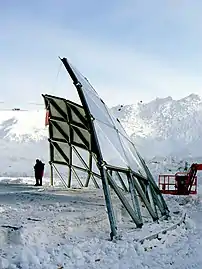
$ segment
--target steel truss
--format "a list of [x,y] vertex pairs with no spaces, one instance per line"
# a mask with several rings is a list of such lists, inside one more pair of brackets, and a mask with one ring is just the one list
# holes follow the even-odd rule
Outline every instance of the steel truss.
[[[117,226],[111,196],[111,191],[113,190],[137,227],[141,228],[143,224],[142,209],[142,204],[146,207],[153,221],[158,221],[160,215],[168,217],[169,211],[162,195],[145,162],[135,148],[133,149],[144,172],[136,171],[129,165],[125,166],[121,165],[116,166],[105,160],[96,127],[96,118],[93,112],[89,107],[89,104],[84,93],[85,84],[89,82],[76,71],[65,58],[61,59],[73,82],[79,95],[82,105],[80,105],[66,99],[50,95],[43,95],[46,108],[49,115],[49,133],[50,155],[51,177],[51,184],[54,185],[53,176],[53,167],[67,189],[72,186],[72,179],[75,178],[81,187],[88,187],[91,182],[94,184],[95,188],[100,188],[102,184],[108,215],[111,231],[111,239],[117,235]],[[68,166],[67,178],[62,177],[56,165]],[[121,142],[121,132],[119,127],[113,126],[120,138],[120,144],[124,152],[124,156],[128,156],[126,150]],[[107,117],[111,117],[111,113],[107,110]],[[130,194],[130,202],[128,198],[126,194]],[[101,101],[106,109],[106,105]],[[130,145],[133,145],[130,140]]]

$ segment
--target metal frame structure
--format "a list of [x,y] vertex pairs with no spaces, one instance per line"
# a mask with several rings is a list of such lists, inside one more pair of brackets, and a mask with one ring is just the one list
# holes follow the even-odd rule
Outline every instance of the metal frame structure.
[[[95,150],[92,141],[88,121],[87,121],[83,107],[75,103],[70,101],[63,98],[53,96],[49,95],[43,95],[45,101],[46,109],[48,110],[49,122],[49,132],[50,154],[50,164],[56,168],[55,164],[68,166],[69,169],[68,174],[68,178],[67,182],[63,181],[64,185],[69,188],[71,187],[72,173],[74,174],[78,182],[81,187],[88,187],[91,178],[96,188],[100,188],[95,178],[102,178],[99,174],[99,170],[95,168]],[[77,170],[87,172],[87,177],[85,182],[82,181],[77,174]],[[81,151],[84,150],[88,155],[88,164],[82,156]],[[53,175],[51,172],[51,185],[53,185]],[[76,159],[79,164],[73,163],[73,159]]]
[[[99,97],[97,93],[85,77],[84,77],[68,62],[66,58],[61,59],[76,88],[81,101],[82,106],[65,99],[49,95],[43,95],[49,118],[50,166],[51,164],[51,184],[53,184],[53,166],[57,172],[56,164],[68,166],[68,180],[61,178],[66,188],[71,188],[73,176],[76,178],[81,187],[87,187],[92,180],[95,187],[99,188],[101,183],[105,199],[111,231],[111,240],[117,235],[117,225],[113,208],[113,203],[111,197],[111,191],[113,190],[138,228],[142,227],[143,223],[143,219],[141,211],[143,204],[155,222],[159,219],[159,214],[166,217],[170,214],[168,208],[160,191],[145,162],[138,152],[118,120],[114,118],[104,102]],[[111,147],[116,150],[111,155],[112,159],[109,159],[107,154],[111,151]],[[79,175],[79,171],[85,172],[85,180]],[[77,155],[77,164],[73,161]],[[126,194],[130,194],[130,200]],[[117,158],[119,161],[117,165]]]

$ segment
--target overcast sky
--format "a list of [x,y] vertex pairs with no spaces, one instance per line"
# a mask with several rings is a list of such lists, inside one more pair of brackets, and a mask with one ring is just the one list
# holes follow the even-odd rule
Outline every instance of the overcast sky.
[[157,97],[172,96],[175,100],[194,92],[202,95],[202,1],[192,0],[138,0],[104,0],[100,1],[96,0],[37,0],[33,1],[21,0],[0,0],[0,89],[1,93],[0,100],[13,106],[23,107],[30,102],[42,103],[41,93],[55,94],[76,100],[76,93],[63,67],[60,63],[58,56],[67,57],[90,81],[101,96],[109,106],[135,103],[141,100],[146,102]]

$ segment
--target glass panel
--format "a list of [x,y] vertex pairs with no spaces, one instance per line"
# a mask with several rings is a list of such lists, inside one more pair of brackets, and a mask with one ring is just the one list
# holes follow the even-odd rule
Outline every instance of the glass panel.
[[85,88],[83,88],[84,94],[89,107],[90,111],[94,118],[111,126],[113,126],[113,124],[106,111],[103,104],[100,100],[100,99],[95,96],[94,96],[88,92]]
[[145,172],[141,165],[138,157],[136,153],[132,143],[122,135],[120,133],[120,137],[122,145],[123,145],[127,160],[128,164],[132,169],[132,170],[136,171],[141,170],[144,174],[145,175]]
[[113,171],[112,174],[113,179],[120,188],[123,188],[119,178],[117,174],[115,174],[117,173]]
[[[74,151],[73,149],[72,154],[72,164],[78,166],[82,168],[87,169],[85,165],[77,155]],[[86,164],[86,159],[84,159],[84,160]]]
[[113,116],[114,121],[115,123],[115,127],[118,129],[119,133],[126,137],[129,141],[130,139],[128,135],[123,127],[119,121]]
[[110,125],[114,125],[113,124],[107,112],[105,107],[100,98],[95,90],[85,77],[74,67],[70,64],[77,78],[81,84],[86,99],[91,113],[95,119],[99,120],[106,123]]
[[87,78],[84,77],[71,63],[69,63],[77,78],[84,88],[85,87],[87,86],[88,91],[94,94],[94,95],[98,95],[94,88],[93,87],[87,79]]
[[102,184],[101,179],[96,176],[97,175],[91,174],[90,180],[89,183],[89,187],[93,187],[93,189],[96,185],[96,188],[102,188]]
[[140,170],[141,168],[142,173],[144,170],[138,156],[137,157],[136,151],[126,132],[116,117],[112,115],[106,104],[102,102],[97,93],[92,86],[84,76],[75,68],[71,65],[72,68],[78,80],[82,85],[83,92],[89,107],[90,112],[95,119],[94,122],[95,128],[98,138],[104,160],[110,165],[127,168],[129,166],[135,171]]
[[129,190],[129,187],[127,175],[124,173],[119,172],[119,176],[122,178],[118,179],[121,181],[122,179],[124,186],[125,184],[126,189]]
[[118,167],[127,168],[127,163],[125,158],[123,155],[123,150],[119,141],[116,131],[113,129],[104,124],[98,123],[96,120],[94,123],[96,131],[100,145],[104,161],[108,164],[114,166]]

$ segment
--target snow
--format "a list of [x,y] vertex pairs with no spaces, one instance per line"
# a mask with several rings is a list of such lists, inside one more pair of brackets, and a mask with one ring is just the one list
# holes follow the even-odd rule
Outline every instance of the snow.
[[[150,224],[145,224],[145,228],[139,231],[131,228],[128,233],[122,231],[122,238],[113,242],[108,241],[109,231],[108,222],[101,190],[75,190],[65,191],[58,188],[54,189],[50,188],[41,189],[19,183],[12,184],[12,178],[9,184],[2,182],[0,185],[0,206],[1,213],[0,228],[0,251],[2,268],[57,268],[61,265],[65,268],[98,268],[132,268],[132,266],[139,264],[140,268],[144,268],[143,257],[148,250],[160,244],[154,240],[152,244],[145,243],[143,246],[134,241],[151,233],[158,229],[162,229],[166,224],[165,220],[155,225]],[[184,227],[178,229],[179,231],[170,232],[171,237],[179,233],[181,237],[185,231]],[[20,228],[18,230],[2,227],[7,225]],[[165,239],[164,245],[170,243]],[[173,210],[176,210],[176,203]]]
[[18,141],[21,142],[30,141],[36,141],[41,140],[47,137],[47,129],[45,126],[45,110],[40,109],[42,110],[19,111],[0,111],[0,138]]
[[[133,139],[138,150],[148,162],[152,161],[157,161],[161,158],[166,158],[177,157],[177,163],[190,158],[196,161],[201,157],[201,151],[198,145],[202,143],[201,139],[202,135],[202,104],[201,97],[193,94],[179,100],[174,100],[170,97],[162,99],[158,98],[148,103],[141,103],[123,106],[119,112],[120,105],[111,109],[114,114],[120,119],[127,132]],[[38,110],[22,111],[0,111],[0,154],[1,158],[0,169],[0,176],[8,176],[12,177],[19,176],[28,177],[33,175],[33,166],[36,158],[41,158],[46,164],[49,159],[48,140],[47,142],[48,129],[45,125],[45,109]],[[49,172],[48,165],[46,165],[45,175],[49,177]]]
[[[170,196],[165,197],[171,213],[171,219],[165,220],[161,219],[158,224],[153,222],[144,211],[144,225],[142,229],[136,229],[134,225],[116,198],[112,196],[115,207],[115,213],[118,223],[119,237],[113,241],[109,241],[109,225],[102,190],[79,188],[64,190],[60,181],[57,179],[53,188],[49,186],[50,179],[47,164],[43,187],[34,187],[33,166],[36,158],[40,158],[47,163],[49,157],[48,153],[47,130],[44,126],[45,110],[34,111],[0,111],[0,152],[1,156],[0,171],[0,268],[7,269],[21,269],[42,268],[55,269],[100,268],[124,269],[135,268],[146,269],[153,268],[160,269],[201,268],[202,260],[201,254],[202,248],[202,186],[199,172],[199,194],[195,196],[184,197]],[[132,137],[141,153],[147,157],[147,162],[156,180],[159,173],[168,172],[172,173],[183,169],[186,160],[189,164],[202,161],[199,145],[202,132],[201,123],[202,103],[200,97],[193,94],[180,100],[174,100],[170,97],[162,99],[157,99],[147,104],[142,103],[135,105],[124,106],[117,114]],[[170,227],[181,219],[184,211],[187,215],[185,223],[153,240],[140,243],[141,239]],[[111,108],[116,112],[117,108]]]
[[[0,111],[0,154],[1,158],[0,169],[0,176],[24,176],[24,177],[33,175],[33,166],[36,158],[40,158],[47,163],[49,156],[47,136],[48,134],[48,129],[45,125],[45,110],[41,109],[42,110],[18,111]],[[48,171],[46,166],[46,175]]]
[[[59,187],[55,188],[46,187],[40,188],[36,188],[28,184],[22,184],[24,179],[17,181],[11,177],[9,183],[1,178],[0,189],[0,209],[1,213],[0,226],[0,268],[19,268],[23,269],[34,268],[66,268],[70,269],[83,268],[110,268],[115,269],[144,268],[201,268],[201,244],[200,242],[202,217],[201,216],[202,206],[200,197],[196,198],[192,197],[185,198],[167,197],[167,201],[170,208],[172,219],[167,221],[163,220],[158,224],[146,223],[143,229],[134,229],[134,225],[130,223],[130,228],[126,227],[127,219],[124,225],[119,221],[121,237],[113,241],[109,241],[109,227],[104,203],[101,190],[77,189],[66,191]],[[186,223],[169,232],[161,237],[161,240],[156,239],[140,244],[137,240],[171,225],[175,223],[181,213],[177,214],[172,213],[178,211],[186,210],[188,215]],[[5,228],[6,226],[13,226],[20,229]],[[34,183],[31,177],[28,183]],[[124,213],[121,218],[125,218]]]
[[140,152],[146,157],[150,158],[156,156],[160,157],[171,156],[184,156],[185,158],[189,156],[196,157],[201,156],[201,152],[198,146],[201,142],[202,132],[202,99],[198,95],[192,94],[179,100],[174,100],[170,97],[164,98],[158,98],[148,103],[141,103],[123,106],[120,111],[120,106],[111,108],[112,110],[121,121],[128,134],[131,135]]

